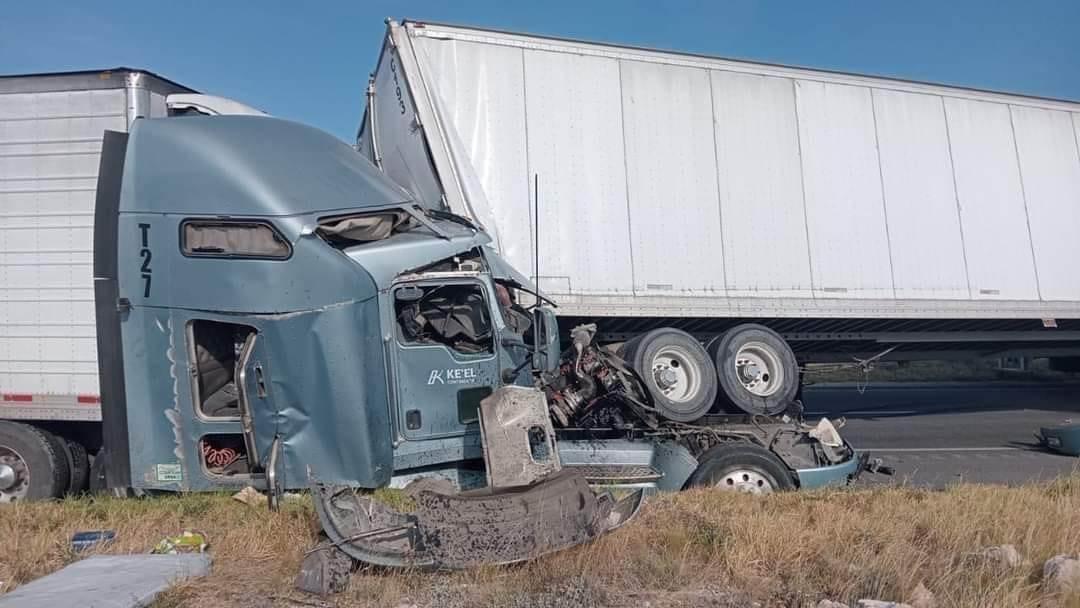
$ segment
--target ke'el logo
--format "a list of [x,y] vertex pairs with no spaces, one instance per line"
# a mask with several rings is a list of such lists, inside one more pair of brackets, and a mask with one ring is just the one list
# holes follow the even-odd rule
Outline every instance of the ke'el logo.
[[440,370],[436,369],[431,371],[427,384],[429,385],[440,384],[445,384],[445,380],[442,375],[442,371]]

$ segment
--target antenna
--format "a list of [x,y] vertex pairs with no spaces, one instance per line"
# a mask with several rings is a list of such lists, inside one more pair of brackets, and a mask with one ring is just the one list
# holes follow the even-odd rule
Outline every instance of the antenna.
[[[538,174],[534,174],[534,279],[537,289],[539,289],[539,250],[540,252],[539,229],[540,222],[539,209],[540,194],[539,187]],[[538,297],[538,306],[542,301]]]
[[[534,281],[537,292],[536,297],[536,306],[533,312],[533,341],[534,345],[533,362],[539,361],[541,351],[540,346],[541,333],[540,328],[543,321],[541,310],[544,300],[540,297],[539,276],[540,251],[539,230],[540,223],[539,208],[540,195],[538,173],[534,173]],[[544,335],[553,329],[544,327]]]

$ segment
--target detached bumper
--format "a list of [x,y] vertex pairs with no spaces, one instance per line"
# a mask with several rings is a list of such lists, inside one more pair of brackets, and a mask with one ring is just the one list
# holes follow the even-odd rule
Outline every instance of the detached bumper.
[[424,490],[415,497],[416,509],[403,513],[349,488],[314,484],[312,490],[317,512],[331,545],[358,561],[383,566],[458,569],[490,564],[505,564],[527,560],[587,542],[625,523],[638,511],[642,498],[640,490],[617,502],[608,494],[594,492],[579,473],[565,470],[533,486],[497,491],[482,491],[448,495]]
[[1080,456],[1080,423],[1076,424],[1063,424],[1051,427],[1042,427],[1037,437],[1043,447],[1064,454],[1074,456]]

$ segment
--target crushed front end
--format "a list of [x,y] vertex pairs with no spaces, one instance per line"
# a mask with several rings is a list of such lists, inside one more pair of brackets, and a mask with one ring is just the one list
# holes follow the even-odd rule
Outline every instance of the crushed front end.
[[638,488],[644,483],[661,490],[679,490],[689,486],[692,474],[706,455],[717,446],[740,444],[762,449],[784,466],[786,478],[778,486],[805,489],[847,485],[865,471],[891,472],[866,453],[859,453],[841,437],[838,430],[845,422],[822,419],[814,424],[803,422],[801,403],[795,402],[781,416],[708,414],[690,422],[670,420],[662,404],[655,402],[644,379],[621,354],[622,348],[597,345],[595,325],[581,325],[570,330],[570,345],[553,369],[540,374],[539,382],[544,391],[565,452],[564,465],[584,470],[591,482]]

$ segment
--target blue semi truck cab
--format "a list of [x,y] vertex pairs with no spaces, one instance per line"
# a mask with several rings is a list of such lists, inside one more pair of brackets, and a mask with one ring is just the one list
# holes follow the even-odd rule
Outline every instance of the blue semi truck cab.
[[[95,289],[104,443],[97,469],[109,486],[148,490],[199,491],[251,485],[274,493],[319,486],[325,524],[334,518],[328,506],[342,493],[433,482],[450,492],[491,485],[491,433],[481,433],[485,404],[508,398],[538,403],[546,422],[528,429],[529,462],[551,458],[591,485],[656,491],[708,486],[755,492],[845,484],[865,465],[828,421],[805,425],[793,409],[790,416],[751,418],[689,412],[686,404],[701,397],[703,383],[688,370],[705,349],[678,330],[659,330],[622,345],[596,344],[594,326],[561,327],[536,285],[499,256],[482,227],[465,218],[419,204],[351,147],[313,128],[263,116],[138,119],[128,133],[105,133],[95,220]],[[358,550],[360,557],[379,563],[381,558]],[[537,454],[545,444],[556,453]]]

